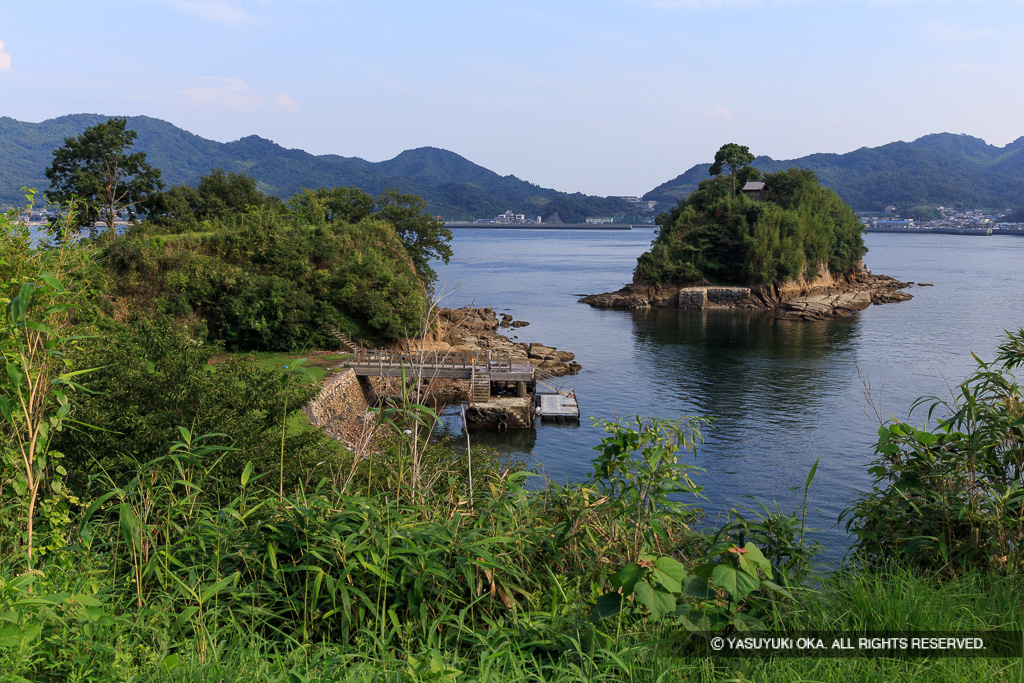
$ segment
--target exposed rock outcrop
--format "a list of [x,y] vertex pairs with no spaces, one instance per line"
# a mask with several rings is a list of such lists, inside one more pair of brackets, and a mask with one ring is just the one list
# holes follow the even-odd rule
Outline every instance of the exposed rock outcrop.
[[721,308],[772,310],[779,318],[807,319],[820,319],[847,315],[872,305],[910,300],[913,296],[901,291],[912,284],[864,270],[856,274],[836,279],[827,273],[815,280],[752,287],[698,286],[693,287],[629,285],[615,292],[586,296],[579,301],[598,308],[627,309],[658,307],[674,307],[700,309]]
[[477,308],[465,307],[458,309],[442,309],[438,312],[439,330],[434,336],[436,340],[431,349],[488,352],[510,356],[515,361],[532,364],[551,377],[577,373],[582,368],[575,360],[574,354],[536,343],[529,344],[513,341],[497,331],[499,327],[519,328],[529,324],[523,321],[515,321],[506,313],[500,321],[492,308]]

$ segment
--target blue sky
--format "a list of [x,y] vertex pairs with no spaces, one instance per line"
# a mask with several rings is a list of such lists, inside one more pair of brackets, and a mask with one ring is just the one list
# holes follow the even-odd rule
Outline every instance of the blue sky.
[[4,0],[0,16],[0,115],[31,122],[79,112],[156,116],[207,138],[228,142],[255,133],[289,147],[380,161],[413,147],[434,146],[452,150],[501,174],[512,174],[543,186],[595,194],[641,194],[713,155],[726,141],[747,145],[753,153],[788,159],[815,152],[843,152],[937,132],[968,133],[1000,146],[1024,135],[1024,0],[520,0],[34,0]]

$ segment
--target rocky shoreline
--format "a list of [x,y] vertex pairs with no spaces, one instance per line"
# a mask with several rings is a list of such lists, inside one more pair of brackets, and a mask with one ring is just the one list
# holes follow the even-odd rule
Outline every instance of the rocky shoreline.
[[689,309],[729,309],[770,311],[780,319],[819,320],[848,315],[870,306],[909,300],[913,295],[901,291],[915,284],[883,275],[876,275],[865,269],[858,273],[838,278],[825,275],[812,281],[750,287],[720,286],[648,286],[641,284],[629,285],[615,292],[585,296],[579,301],[597,308],[610,309],[633,309],[653,307],[667,307]]
[[511,356],[513,360],[534,365],[541,373],[551,376],[575,375],[581,369],[573,353],[538,343],[518,342],[499,332],[500,328],[515,329],[527,326],[528,322],[514,320],[509,314],[502,314],[500,319],[492,308],[463,307],[458,309],[439,309],[438,314],[438,327],[431,350],[446,346],[439,350],[497,352]]
[[[515,320],[509,314],[498,314],[491,308],[462,307],[457,309],[442,308],[437,311],[435,329],[421,337],[410,338],[398,345],[398,349],[415,353],[427,353],[472,352],[483,360],[489,352],[496,357],[510,357],[514,363],[530,364],[536,367],[540,378],[577,374],[581,368],[573,353],[537,343],[518,342],[502,333],[500,329],[516,329],[528,326],[528,322]],[[459,403],[468,399],[469,380],[433,379],[423,389],[423,398],[438,408],[446,404]],[[400,394],[397,378],[369,377],[365,379],[371,403],[379,402],[382,398]]]

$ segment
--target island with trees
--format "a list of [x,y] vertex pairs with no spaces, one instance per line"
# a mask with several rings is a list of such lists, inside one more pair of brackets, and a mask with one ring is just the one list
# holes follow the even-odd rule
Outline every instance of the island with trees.
[[587,296],[580,301],[600,308],[642,308],[647,306],[693,308],[720,307],[775,310],[779,316],[815,319],[847,314],[874,304],[910,299],[910,295],[900,291],[909,285],[882,275],[873,275],[863,267],[864,246],[860,221],[836,193],[820,184],[812,171],[794,168],[764,175],[750,165],[755,159],[747,147],[731,143],[720,148],[709,171],[711,176],[671,211],[658,217],[660,230],[650,250],[639,257],[632,283],[617,292]]

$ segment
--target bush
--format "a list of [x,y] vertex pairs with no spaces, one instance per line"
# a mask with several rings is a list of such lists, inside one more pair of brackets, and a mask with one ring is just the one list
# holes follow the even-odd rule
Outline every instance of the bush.
[[857,537],[854,547],[857,557],[877,565],[899,563],[951,572],[966,568],[1014,573],[1024,568],[1024,404],[1021,389],[1011,371],[1024,364],[1024,329],[1007,335],[993,364],[977,360],[979,369],[959,386],[952,401],[929,397],[919,399],[914,406],[929,405],[928,417],[941,414],[935,427],[921,430],[903,421],[892,421],[881,426],[875,449],[876,457],[869,470],[874,477],[873,489],[844,513],[848,529]]

